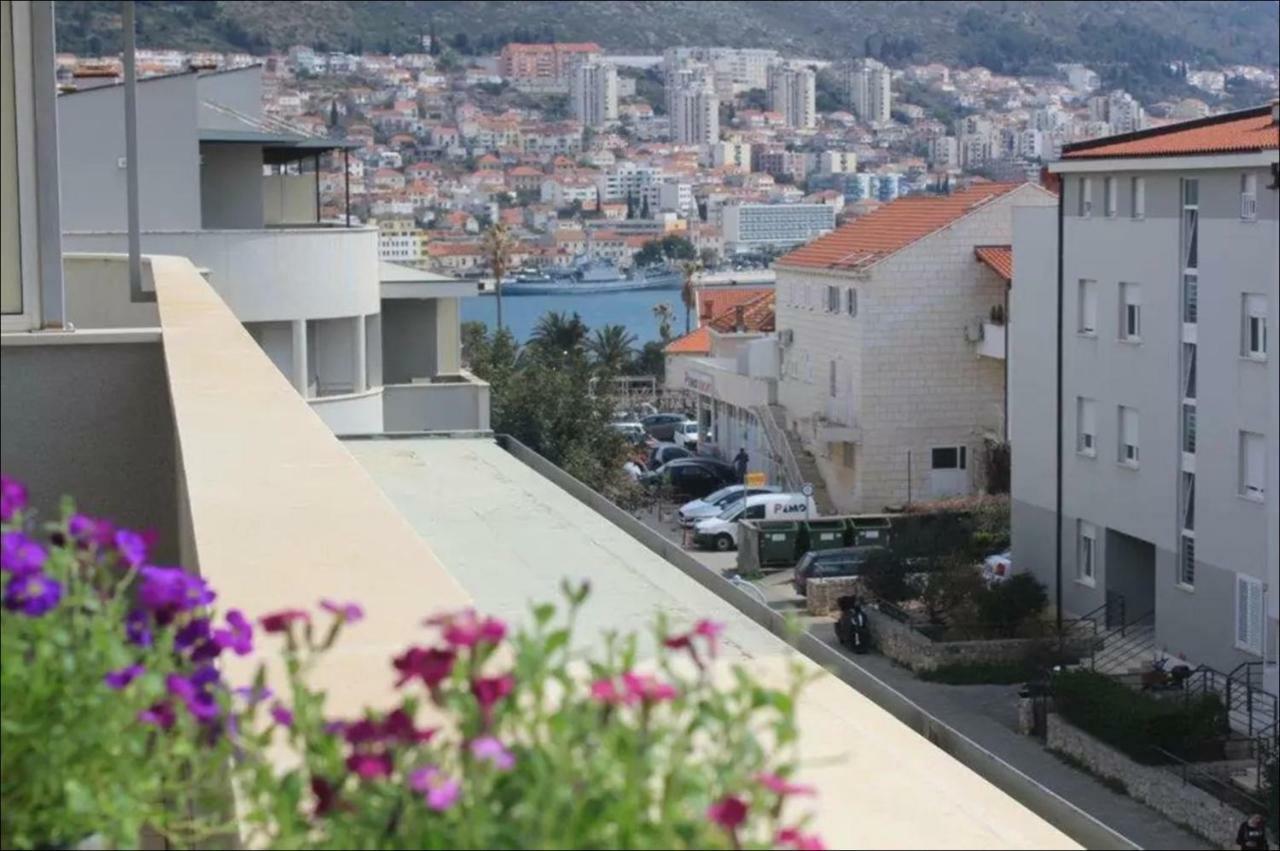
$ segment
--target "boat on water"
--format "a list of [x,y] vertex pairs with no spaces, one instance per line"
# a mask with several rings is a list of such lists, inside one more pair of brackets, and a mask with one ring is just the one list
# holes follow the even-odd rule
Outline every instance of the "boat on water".
[[583,294],[646,290],[678,289],[684,282],[679,269],[664,265],[646,267],[623,273],[609,260],[580,258],[568,270],[549,272],[535,269],[523,269],[502,282],[503,295]]

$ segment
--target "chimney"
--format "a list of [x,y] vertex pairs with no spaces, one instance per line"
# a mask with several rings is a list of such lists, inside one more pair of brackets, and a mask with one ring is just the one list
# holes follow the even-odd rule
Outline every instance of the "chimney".
[[734,326],[735,332],[740,333],[746,330],[745,321],[745,305],[739,304],[734,307]]
[[1273,124],[1280,124],[1280,99],[1276,99],[1271,102],[1271,118]]
[[709,320],[713,315],[713,300],[707,299],[704,303],[701,313],[700,319],[704,320]]

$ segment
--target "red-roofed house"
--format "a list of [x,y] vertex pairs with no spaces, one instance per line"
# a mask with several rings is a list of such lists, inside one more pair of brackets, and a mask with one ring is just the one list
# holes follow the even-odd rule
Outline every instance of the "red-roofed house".
[[984,463],[986,440],[1005,440],[1005,360],[981,353],[983,324],[1006,299],[1006,283],[974,257],[978,247],[1011,243],[1013,207],[1056,205],[1056,196],[1035,184],[985,183],[946,195],[903,196],[793,251],[777,260],[777,322],[783,358],[778,397],[785,410],[785,425],[815,458],[826,489],[816,495],[821,508],[856,512],[985,489]]

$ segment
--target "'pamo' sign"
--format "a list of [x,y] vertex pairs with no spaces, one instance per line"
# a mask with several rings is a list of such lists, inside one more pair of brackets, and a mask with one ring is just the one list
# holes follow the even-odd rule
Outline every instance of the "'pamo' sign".
[[710,395],[714,394],[715,383],[713,377],[706,373],[696,370],[688,370],[685,374],[685,387],[691,389],[703,394]]

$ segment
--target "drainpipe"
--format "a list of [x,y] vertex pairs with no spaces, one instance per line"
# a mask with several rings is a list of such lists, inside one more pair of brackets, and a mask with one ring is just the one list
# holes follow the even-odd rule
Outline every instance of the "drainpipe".
[[317,152],[314,156],[315,199],[316,213],[316,222],[318,225],[321,221],[320,175],[320,154]]
[[1004,369],[1003,408],[1003,442],[1007,448],[1009,441],[1009,375],[1010,371],[1009,350],[1009,345],[1011,330],[1011,319],[1009,309],[1011,282],[1006,287],[1004,298],[1004,331],[1003,350],[1005,367]]
[[125,76],[124,96],[125,118],[128,255],[131,302],[155,301],[154,293],[144,294],[142,288],[139,209],[137,126],[135,32],[135,4],[129,0],[122,4],[123,59]]
[[1063,619],[1062,597],[1063,491],[1063,423],[1062,396],[1063,392],[1064,300],[1064,202],[1066,180],[1061,184],[1058,196],[1057,223],[1057,276],[1056,383],[1055,410],[1056,414],[1055,477],[1055,617],[1057,632],[1061,635]]
[[344,146],[343,151],[344,185],[344,203],[346,227],[351,227],[350,204],[349,155],[349,149]]

